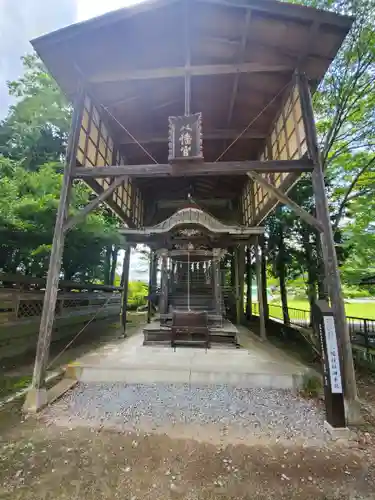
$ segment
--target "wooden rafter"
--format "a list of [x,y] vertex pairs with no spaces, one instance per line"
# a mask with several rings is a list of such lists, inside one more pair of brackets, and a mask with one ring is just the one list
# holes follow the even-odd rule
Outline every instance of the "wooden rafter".
[[[89,76],[89,82],[93,84],[114,82],[121,81],[158,79],[167,78],[185,77],[187,70],[184,65],[179,67],[175,67],[140,70],[118,70],[117,71]],[[246,73],[270,73],[291,72],[294,68],[289,65],[272,65],[250,62],[251,63],[233,64],[201,65],[189,66],[189,72],[190,76],[200,76],[225,74]]]
[[308,55],[313,49],[315,47],[312,47],[313,42],[316,38],[321,26],[320,21],[316,19],[311,24],[308,36],[306,38],[304,43],[300,49],[298,57],[296,66],[300,69],[302,68],[305,62]]
[[[312,38],[308,35],[304,44],[300,47],[297,46],[294,50],[290,48],[281,47],[274,44],[263,41],[260,42],[257,38],[251,37],[251,30],[248,34],[247,45],[251,45],[253,49],[265,49],[271,52],[275,55],[279,55],[285,57],[298,61],[300,57],[301,52],[305,50],[305,46],[307,50],[306,56],[308,53],[308,49],[311,44]],[[206,35],[202,35],[203,42],[208,41],[229,45],[238,48],[241,44],[241,38],[235,37],[219,36],[221,37]],[[331,58],[320,54],[314,53],[314,59],[327,60]],[[320,26],[319,21],[313,21],[310,26]],[[293,65],[296,66],[295,62]]]
[[174,165],[166,164],[132,165],[105,166],[89,167],[77,167],[74,171],[74,177],[84,179],[120,176],[125,175],[135,177],[185,177],[219,175],[233,176],[234,175],[244,175],[250,170],[263,173],[276,172],[296,172],[300,173],[312,170],[312,162],[308,159],[302,159],[300,160],[244,161],[214,162],[188,163]]
[[[246,13],[245,23],[241,39],[239,51],[238,56],[238,63],[243,65],[246,47],[251,18],[251,10],[249,9]],[[238,88],[240,76],[240,73],[236,73],[234,78],[234,82],[229,106],[227,122],[229,126],[231,121]]]

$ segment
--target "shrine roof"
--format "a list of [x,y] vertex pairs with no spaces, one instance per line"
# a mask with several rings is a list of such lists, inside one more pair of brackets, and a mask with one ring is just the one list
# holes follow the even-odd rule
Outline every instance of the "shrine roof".
[[[204,130],[207,134],[205,156],[210,157],[222,150],[225,142],[234,138],[288,84],[297,67],[316,83],[322,79],[351,26],[353,19],[330,12],[272,0],[154,0],[121,9],[91,20],[73,25],[33,40],[32,44],[68,98],[72,100],[82,79],[94,97],[141,142],[147,142],[147,148],[158,161],[168,140],[168,116],[184,115],[184,78],[187,65],[191,76],[191,113],[202,112]],[[280,104],[281,97],[273,101],[256,121],[256,125],[233,148],[236,159],[254,159]],[[129,163],[137,164],[145,160],[142,152],[113,120],[112,127],[124,145]],[[252,141],[250,151],[245,141]]]

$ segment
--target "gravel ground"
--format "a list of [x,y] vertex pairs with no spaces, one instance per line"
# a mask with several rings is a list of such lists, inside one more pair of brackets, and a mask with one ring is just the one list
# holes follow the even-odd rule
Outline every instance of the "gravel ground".
[[238,389],[226,386],[191,386],[183,384],[127,385],[126,384],[81,384],[62,398],[58,403],[47,409],[45,415],[53,420],[57,418],[82,419],[91,423],[97,422],[115,426],[128,425],[140,425],[146,418],[155,428],[172,424],[196,424],[201,425],[214,424],[224,427],[234,426],[253,433],[289,439],[297,437],[323,439],[327,436],[323,426],[324,415],[314,402],[303,399],[287,391],[255,389]]

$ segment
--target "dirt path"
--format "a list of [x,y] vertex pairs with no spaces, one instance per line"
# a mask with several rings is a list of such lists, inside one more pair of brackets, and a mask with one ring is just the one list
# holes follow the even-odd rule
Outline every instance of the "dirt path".
[[369,450],[366,444],[353,441],[349,446],[331,442],[319,447],[300,445],[292,441],[283,444],[267,439],[231,444],[230,433],[220,442],[206,442],[204,426],[200,428],[199,442],[197,430],[186,425],[183,438],[177,437],[176,429],[165,428],[166,434],[141,431],[133,432],[106,428],[105,422],[98,428],[89,427],[88,422],[48,424],[40,416],[39,420],[29,419],[10,428],[0,427],[0,498],[6,500],[30,499],[76,500],[116,499],[131,500],[150,500],[173,499],[193,500],[234,499],[238,500],[263,499],[349,499],[375,499],[374,449]]

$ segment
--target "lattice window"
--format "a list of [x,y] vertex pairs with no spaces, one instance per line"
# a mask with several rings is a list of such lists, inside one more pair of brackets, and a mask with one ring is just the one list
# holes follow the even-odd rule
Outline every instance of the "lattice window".
[[251,194],[252,188],[252,181],[248,180],[244,187],[241,200],[242,202],[242,214],[243,224],[247,225],[251,225],[252,221],[253,210],[252,203],[252,198]]
[[64,309],[74,308],[87,307],[89,304],[90,303],[88,299],[82,299],[78,298],[76,299],[64,299]]
[[[86,96],[84,106],[76,157],[79,165],[90,167],[100,167],[112,165],[125,165],[125,158],[116,147],[104,120],[100,109],[95,105],[90,97]],[[129,218],[131,218],[136,226],[141,226],[143,215],[143,202],[139,190],[135,189],[135,198],[132,197],[132,181],[129,177],[112,195],[112,202]],[[107,178],[97,178],[96,181],[103,189],[107,189],[113,179],[109,177]]]
[[[296,160],[302,158],[307,151],[305,130],[302,115],[298,86],[295,85],[287,96],[281,108],[274,121],[271,132],[263,150],[260,155],[260,159],[265,161],[270,160]],[[254,196],[255,206],[254,210],[256,217],[264,209],[273,196],[266,190],[254,182]],[[286,173],[278,174],[262,174],[269,182],[277,187],[281,187],[286,179],[290,174]]]
[[77,151],[77,159],[80,165],[85,166],[106,166],[112,164],[114,148],[114,143],[102,118],[99,110],[93,103],[89,96],[86,96],[85,100]]
[[43,301],[42,299],[40,300],[24,300],[20,302],[18,309],[17,317],[20,318],[30,317],[41,316],[43,305]]
[[307,150],[306,141],[306,136],[304,128],[299,92],[297,86],[294,86],[284,103],[275,120],[270,136],[270,151],[267,145],[261,155],[261,158],[268,159],[269,154],[268,151],[272,152],[272,158],[279,160],[298,159],[303,157]]

